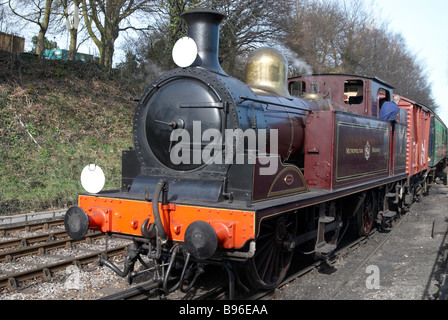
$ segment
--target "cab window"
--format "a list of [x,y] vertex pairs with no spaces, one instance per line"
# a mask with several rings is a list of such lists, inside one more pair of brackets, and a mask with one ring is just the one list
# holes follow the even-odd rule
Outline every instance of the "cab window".
[[345,103],[350,105],[355,104],[359,104],[363,103],[364,84],[362,80],[346,80],[344,84],[344,101]]
[[289,93],[293,96],[300,97],[307,90],[306,85],[307,84],[303,81],[293,81],[288,84]]

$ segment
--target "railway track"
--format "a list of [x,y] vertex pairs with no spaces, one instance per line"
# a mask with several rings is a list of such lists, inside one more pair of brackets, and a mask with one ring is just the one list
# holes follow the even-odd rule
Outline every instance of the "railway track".
[[160,286],[159,284],[152,281],[149,281],[145,283],[132,288],[127,289],[105,297],[98,299],[101,300],[146,300],[153,295],[153,291],[159,288]]
[[69,248],[73,245],[79,243],[89,243],[96,239],[103,238],[105,236],[98,232],[89,234],[83,239],[76,241],[70,239],[65,231],[60,231],[47,234],[37,235],[27,237],[20,239],[14,239],[0,242],[0,248],[5,249],[4,251],[0,253],[0,262],[9,262],[14,259],[33,254],[44,255],[47,251],[61,248]]
[[45,231],[55,227],[61,227],[65,224],[63,219],[55,219],[47,221],[42,221],[27,223],[18,223],[7,225],[0,227],[0,237],[4,237],[9,234],[21,231],[28,232],[36,231],[41,230]]
[[[86,237],[80,240],[72,240],[65,231],[64,229],[56,229],[62,227],[64,222],[61,218],[56,220],[4,226],[0,228],[0,236],[5,237],[9,237],[2,241],[0,238],[0,262],[2,266],[0,269],[0,289],[8,288],[11,290],[16,290],[31,280],[36,281],[43,279],[47,281],[51,279],[53,274],[66,268],[71,265],[82,266],[97,261],[99,255],[106,253],[106,248],[89,249],[85,249],[78,247],[82,244],[94,244],[94,242],[106,237],[99,232],[86,234]],[[108,257],[113,257],[124,253],[129,244],[107,247],[107,252]],[[40,257],[43,262],[21,262],[20,260],[31,256]],[[27,233],[39,231],[39,233],[27,236],[23,236],[23,232]],[[58,253],[58,249],[70,250],[65,253]],[[76,249],[80,254],[73,254],[74,251],[69,249]],[[17,237],[13,237],[15,233],[20,233]]]

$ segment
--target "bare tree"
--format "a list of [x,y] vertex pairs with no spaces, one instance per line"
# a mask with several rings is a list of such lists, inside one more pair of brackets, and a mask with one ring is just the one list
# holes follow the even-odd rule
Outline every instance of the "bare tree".
[[291,7],[288,17],[284,19],[283,25],[285,32],[282,43],[293,51],[297,53],[299,57],[307,62],[316,73],[331,72],[335,72],[340,71],[340,53],[338,49],[339,44],[343,36],[344,26],[342,22],[345,18],[339,8],[337,3],[325,1],[296,1]]
[[149,79],[153,78],[162,70],[167,70],[175,67],[174,62],[170,58],[173,47],[176,41],[186,34],[186,27],[183,23],[180,17],[182,13],[198,4],[199,0],[157,0],[155,12],[156,18],[148,31],[141,35],[137,45],[137,54],[146,65],[146,69]]
[[0,4],[0,30],[1,32],[10,33],[18,33],[16,32],[22,28],[18,25],[11,16],[13,16],[12,12],[11,11],[8,6],[8,1],[2,1]]
[[227,17],[221,25],[219,56],[223,69],[229,74],[238,78],[243,79],[244,64],[248,53],[255,47],[272,43],[282,29],[277,22],[282,11],[288,9],[282,4],[287,0],[232,0],[170,0],[166,1],[158,0],[158,18],[150,30],[140,39],[136,53],[147,66],[146,71],[151,74],[150,79],[154,76],[154,71],[166,70],[175,67],[170,57],[174,43],[185,34],[186,28],[180,16],[184,11],[196,8],[204,8],[213,9],[224,13]]
[[377,21],[374,27],[370,23],[370,14],[363,1],[357,0],[335,1],[299,0],[293,0],[294,4],[284,20],[283,26],[284,30],[283,45],[294,52],[311,66],[315,73],[347,73],[380,78],[394,85],[397,93],[435,108],[434,101],[432,97],[427,74],[423,65],[409,50],[402,36],[389,30],[387,21]]
[[82,6],[82,13],[86,27],[91,38],[97,46],[100,53],[100,64],[107,68],[112,68],[112,62],[114,51],[114,46],[115,42],[118,37],[120,32],[130,29],[147,29],[147,27],[137,28],[129,22],[129,18],[139,12],[150,12],[152,0],[81,0]]
[[247,59],[248,54],[255,48],[266,45],[272,45],[276,42],[282,31],[281,25],[279,23],[288,8],[288,1],[282,0],[240,0],[236,1],[228,0],[209,0],[203,2],[201,5],[215,9],[223,13],[227,16],[221,27],[220,44],[220,58],[223,69],[232,76],[243,79],[244,65]]
[[431,89],[428,80],[428,76],[423,63],[408,48],[405,40],[402,35],[390,31],[386,21],[378,25],[373,28],[366,23],[368,13],[363,6],[352,7],[347,13],[345,17],[352,17],[353,23],[345,28],[344,36],[339,48],[341,57],[341,70],[346,73],[350,73],[380,78],[387,81],[396,87],[396,92],[407,97],[427,105],[435,109],[437,108],[431,95]]
[[52,14],[53,0],[30,0],[20,1],[8,0],[8,4],[11,11],[17,16],[27,21],[35,24],[39,27],[38,40],[36,48],[36,54],[42,56],[44,49],[44,45],[45,35],[49,27],[50,23],[50,19]]
[[59,6],[59,12],[63,21],[63,25],[69,30],[70,36],[69,54],[68,56],[69,60],[75,60],[76,55],[77,51],[78,35],[80,21],[79,14],[79,7],[82,0],[56,0]]

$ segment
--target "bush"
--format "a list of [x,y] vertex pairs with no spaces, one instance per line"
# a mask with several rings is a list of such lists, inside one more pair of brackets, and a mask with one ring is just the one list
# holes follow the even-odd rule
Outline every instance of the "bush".
[[132,145],[132,124],[136,104],[129,99],[143,93],[144,84],[127,82],[122,76],[115,76],[110,73],[103,73],[100,68],[78,62],[48,61],[33,60],[24,62],[17,58],[13,64],[11,58],[5,62],[0,54],[0,75],[10,75],[0,85],[0,215],[7,215],[32,211],[39,211],[51,208],[63,208],[76,203],[78,193],[83,191],[79,178],[83,167],[91,163],[99,165],[106,174],[106,189],[119,189],[121,182],[121,151]]

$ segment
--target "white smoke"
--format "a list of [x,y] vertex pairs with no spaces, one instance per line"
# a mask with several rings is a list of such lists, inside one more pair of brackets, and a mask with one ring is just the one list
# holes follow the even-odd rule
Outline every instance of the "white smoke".
[[293,59],[289,62],[294,68],[296,72],[296,74],[305,75],[309,75],[313,74],[313,70],[311,66],[308,65],[305,61],[298,58],[294,58],[296,59]]
[[305,61],[298,56],[298,54],[287,48],[281,48],[280,51],[284,54],[288,61],[289,65],[289,76],[305,75],[309,75],[313,74],[313,70],[311,66]]

